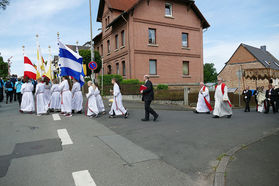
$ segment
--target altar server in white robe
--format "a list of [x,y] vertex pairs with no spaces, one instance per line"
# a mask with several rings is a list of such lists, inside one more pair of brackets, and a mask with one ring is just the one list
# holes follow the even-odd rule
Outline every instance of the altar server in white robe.
[[26,82],[22,85],[21,89],[22,99],[21,105],[20,112],[26,112],[31,113],[35,111],[34,97],[32,92],[34,88],[32,83],[31,80],[28,79],[28,77],[25,77],[24,82]]
[[46,114],[48,110],[48,104],[46,102],[44,95],[45,89],[45,85],[42,79],[42,78],[37,79],[38,83],[36,87],[35,95],[36,103],[37,116],[41,116],[42,114]]
[[83,113],[82,112],[83,102],[83,98],[81,90],[81,86],[79,82],[75,79],[73,79],[74,85],[73,83],[72,94],[72,110],[73,114],[75,112],[79,114]]
[[44,96],[46,104],[48,104],[49,105],[51,97],[51,90],[50,92],[51,88],[51,84],[49,78],[45,77],[43,78],[44,80],[45,88],[44,92]]
[[201,88],[199,92],[197,106],[195,111],[193,112],[198,113],[205,113],[210,114],[210,111],[212,111],[212,107],[210,105],[210,97],[208,88],[205,86],[203,82],[200,82],[200,88]]
[[97,104],[98,109],[100,113],[105,114],[105,109],[104,104],[102,98],[100,94],[100,91],[97,84],[95,83],[92,84],[94,90],[94,94],[96,98]]
[[213,114],[213,118],[217,118],[225,116],[228,118],[231,118],[232,114],[232,106],[228,97],[228,94],[227,87],[223,82],[222,78],[219,77],[218,80],[218,85],[216,86],[215,93],[215,104]]
[[59,111],[61,108],[61,92],[59,88],[58,81],[59,80],[55,79],[53,80],[53,84],[50,91],[51,93],[51,97],[49,107],[51,111]]
[[110,117],[111,118],[112,118],[116,116],[122,115],[126,118],[128,117],[128,113],[126,109],[124,107],[122,103],[122,95],[120,91],[119,85],[116,83],[116,79],[114,78],[112,79],[113,89],[113,101],[110,112],[109,111]]
[[63,80],[59,86],[59,88],[61,91],[61,114],[67,117],[71,117],[72,115],[72,95],[71,91],[72,87],[70,80],[68,76],[63,76]]
[[92,85],[93,85],[92,81],[88,81],[88,93],[86,94],[87,100],[88,98],[87,103],[87,116],[92,117],[98,117],[99,111],[98,107],[97,106],[97,101],[96,97],[94,93],[95,93],[95,91]]

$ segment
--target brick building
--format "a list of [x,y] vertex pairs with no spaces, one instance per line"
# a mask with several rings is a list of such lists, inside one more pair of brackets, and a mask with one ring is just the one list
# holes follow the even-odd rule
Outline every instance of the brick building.
[[227,85],[231,88],[238,88],[239,84],[239,80],[237,75],[237,71],[241,70],[242,76],[240,82],[240,86],[242,91],[247,85],[251,89],[255,89],[259,86],[263,86],[266,88],[269,83],[269,79],[274,79],[274,85],[278,87],[278,82],[279,62],[273,55],[266,50],[266,46],[262,46],[258,48],[244,44],[240,44],[232,56],[221,71],[218,76],[219,77],[223,78]]
[[149,74],[155,84],[162,83],[172,85],[188,85],[195,84],[203,80],[203,30],[210,26],[197,7],[192,0],[120,0],[100,0],[97,21],[102,23],[102,32],[94,38],[94,49],[99,51],[104,60],[104,74],[119,74],[128,79],[142,79],[144,74]]

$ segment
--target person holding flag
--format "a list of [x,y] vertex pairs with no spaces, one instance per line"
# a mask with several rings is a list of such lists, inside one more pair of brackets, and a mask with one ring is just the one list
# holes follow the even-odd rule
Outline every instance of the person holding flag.
[[211,111],[213,110],[210,104],[210,97],[208,88],[205,86],[203,82],[200,82],[200,88],[201,88],[199,92],[197,106],[195,111],[193,112],[196,113],[205,113],[210,114],[210,110]]
[[232,106],[229,99],[228,95],[227,86],[223,82],[222,78],[218,77],[218,84],[215,89],[215,105],[213,113],[213,118],[217,118],[225,116],[228,118],[231,118],[232,114]]
[[72,92],[71,94],[72,86],[70,80],[68,76],[63,76],[63,80],[59,86],[59,88],[61,91],[61,114],[67,117],[71,117],[72,115]]
[[41,116],[43,114],[47,114],[48,110],[48,105],[46,103],[45,96],[44,98],[45,89],[45,85],[42,78],[37,79],[38,83],[36,87],[35,95],[36,103],[37,116]]

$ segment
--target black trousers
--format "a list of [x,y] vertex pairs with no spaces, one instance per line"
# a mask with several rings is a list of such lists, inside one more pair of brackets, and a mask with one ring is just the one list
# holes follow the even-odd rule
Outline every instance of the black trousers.
[[0,88],[0,102],[2,102],[4,98],[3,92],[3,88]]
[[158,115],[157,114],[150,106],[152,101],[144,101],[145,105],[145,119],[149,119],[150,114],[152,114],[154,117]]
[[269,113],[270,106],[272,106],[273,112],[274,114],[276,112],[275,103],[274,101],[267,101],[266,113]]
[[279,112],[279,98],[277,98],[276,105],[276,112]]
[[17,101],[17,94],[15,89],[14,88],[13,93],[14,101]]
[[22,94],[20,93],[16,93],[18,102],[20,107],[22,99]]
[[13,91],[7,91],[6,94],[6,103],[8,103],[9,98],[11,103],[13,100]]
[[245,100],[245,112],[248,112],[246,111],[250,112],[250,104],[249,106],[250,100]]

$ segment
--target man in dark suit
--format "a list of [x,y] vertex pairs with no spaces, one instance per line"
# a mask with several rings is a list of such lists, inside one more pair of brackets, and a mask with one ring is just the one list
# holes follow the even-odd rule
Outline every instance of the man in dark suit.
[[145,90],[141,90],[142,96],[142,101],[144,101],[145,107],[145,118],[141,120],[144,121],[149,121],[149,115],[152,114],[154,118],[153,121],[156,121],[159,115],[150,107],[152,100],[154,100],[154,94],[152,82],[149,80],[149,76],[147,75],[144,76],[145,85],[143,85],[147,88]]
[[269,113],[269,108],[271,104],[273,111],[274,114],[276,112],[275,107],[275,98],[276,94],[274,89],[271,84],[269,84],[268,89],[267,91],[266,89],[266,110],[265,112],[266,114]]
[[245,111],[243,112],[250,112],[250,104],[249,106],[252,95],[252,91],[248,89],[250,88],[247,86],[245,90],[244,89],[242,95],[244,96],[244,100],[246,107],[245,106]]

